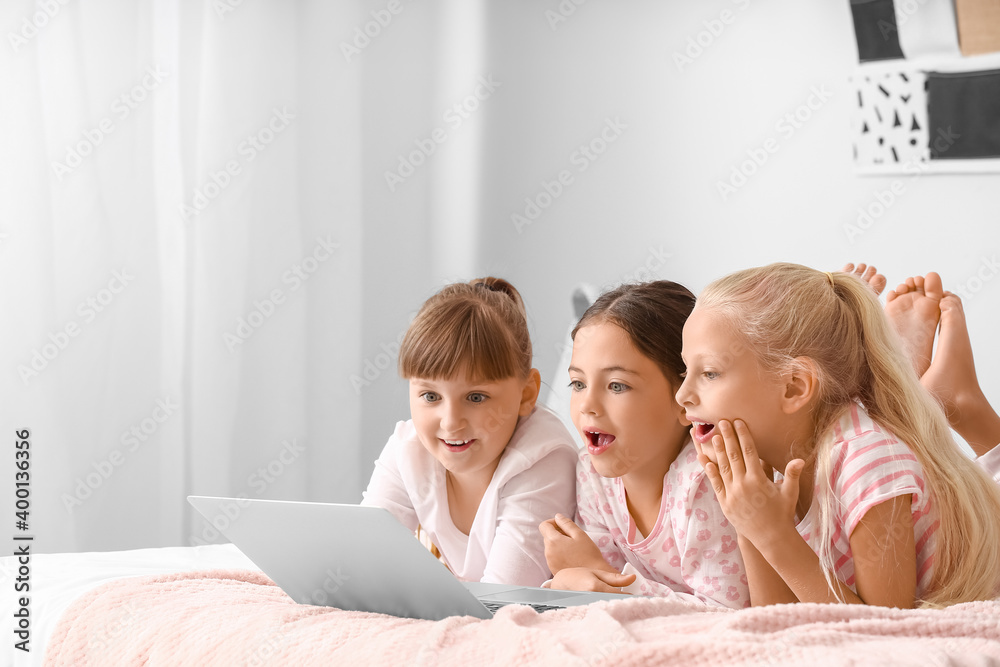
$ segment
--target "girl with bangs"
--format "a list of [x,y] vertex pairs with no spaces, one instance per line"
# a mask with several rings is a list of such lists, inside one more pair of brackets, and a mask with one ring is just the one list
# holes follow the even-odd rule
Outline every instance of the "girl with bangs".
[[577,450],[572,437],[555,414],[536,404],[540,387],[539,370],[531,367],[532,350],[523,303],[517,289],[502,279],[489,277],[447,286],[423,304],[400,345],[399,372],[409,383],[411,420],[398,423],[376,464],[362,503],[385,508],[423,540],[460,580],[537,586],[550,577],[538,524],[557,513],[575,513],[575,470]]

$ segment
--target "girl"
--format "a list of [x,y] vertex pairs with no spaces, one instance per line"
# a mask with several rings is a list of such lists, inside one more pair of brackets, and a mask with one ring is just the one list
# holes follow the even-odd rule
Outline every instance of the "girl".
[[694,294],[674,282],[659,281],[621,286],[599,297],[574,328],[570,375],[572,420],[587,446],[577,465],[577,523],[561,515],[541,525],[548,563],[555,575],[550,587],[618,592],[618,587],[629,585],[628,591],[650,595],[693,594],[701,600],[732,607],[749,606],[748,589],[734,531],[719,507],[688,434],[689,423],[673,398],[684,368],[680,356],[682,325],[694,306]]
[[380,506],[392,512],[400,522],[429,540],[455,575],[464,580],[536,586],[548,578],[543,543],[536,527],[540,520],[557,512],[574,512],[576,448],[568,431],[554,414],[535,406],[540,384],[539,372],[531,367],[532,351],[523,304],[517,290],[503,279],[485,278],[447,286],[423,304],[400,345],[399,374],[409,381],[411,421],[399,422],[376,464],[362,504]]
[[[977,465],[966,459],[952,443],[943,412],[919,384],[872,291],[853,275],[824,273],[793,264],[776,264],[733,274],[707,286],[683,330],[683,354],[688,373],[677,394],[702,452],[700,458],[724,512],[738,532],[753,603],[842,601],[902,607],[939,606],[995,597],[1000,589],[1000,491]],[[764,464],[785,472],[782,483],[776,484],[765,471]]]

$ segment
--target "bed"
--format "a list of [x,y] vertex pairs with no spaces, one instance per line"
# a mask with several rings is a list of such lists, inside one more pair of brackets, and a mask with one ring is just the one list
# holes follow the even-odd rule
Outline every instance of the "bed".
[[[524,606],[505,606],[490,621],[457,616],[436,623],[294,603],[231,544],[98,553],[34,555],[31,562],[31,652],[5,651],[15,665],[159,665],[498,664],[619,665],[683,664],[704,665],[733,664],[790,665],[815,664],[1000,665],[1000,601],[963,604],[943,610],[901,610],[845,605],[785,605],[736,611],[704,607],[680,598],[638,598],[541,613]],[[0,604],[0,616],[13,619],[18,601],[5,593]],[[4,579],[13,582],[16,560],[5,556],[0,563]]]
[[[688,598],[634,598],[540,613],[527,606],[504,606],[491,621],[460,617],[432,622],[294,603],[233,545],[224,544],[123,551],[32,555],[30,565],[30,653],[11,648],[0,653],[3,664],[70,666],[99,665],[434,665],[522,664],[643,666],[661,664],[708,665],[1000,665],[1000,600],[959,605],[943,610],[903,610],[847,605],[784,605],[736,611],[702,606]],[[19,640],[10,633],[20,607],[17,595],[11,595],[19,564],[10,556],[0,559],[2,629],[9,647]],[[567,414],[566,383],[559,381],[544,401],[559,414]],[[597,292],[586,285],[574,294],[575,314],[578,318]],[[558,367],[566,368],[570,346],[566,344]]]

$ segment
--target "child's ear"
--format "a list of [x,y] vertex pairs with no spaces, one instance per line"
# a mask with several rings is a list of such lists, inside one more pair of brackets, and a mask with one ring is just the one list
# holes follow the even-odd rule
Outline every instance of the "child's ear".
[[522,394],[518,414],[523,417],[529,415],[534,408],[540,392],[540,374],[537,369],[532,368],[529,373],[522,390]]
[[783,375],[784,389],[782,397],[782,410],[787,414],[793,414],[809,404],[818,393],[818,375],[815,363],[810,357],[798,357],[795,361],[799,364],[795,370]]

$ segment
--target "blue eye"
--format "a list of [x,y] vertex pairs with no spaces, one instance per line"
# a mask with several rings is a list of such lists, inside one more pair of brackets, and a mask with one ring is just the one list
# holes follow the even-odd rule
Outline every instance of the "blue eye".
[[426,402],[431,403],[436,402],[440,400],[440,396],[434,392],[425,392],[419,395]]
[[568,385],[572,390],[572,391],[576,392],[580,391],[585,388],[584,383],[578,380],[573,380]]
[[468,400],[473,403],[483,403],[488,397],[484,394],[476,392],[478,393],[473,393],[468,395]]
[[623,393],[631,388],[629,386],[623,383],[619,382],[611,382],[609,385],[609,389],[614,393]]
[[716,379],[721,375],[717,372],[707,371],[702,374],[705,378],[709,380],[714,380]]

